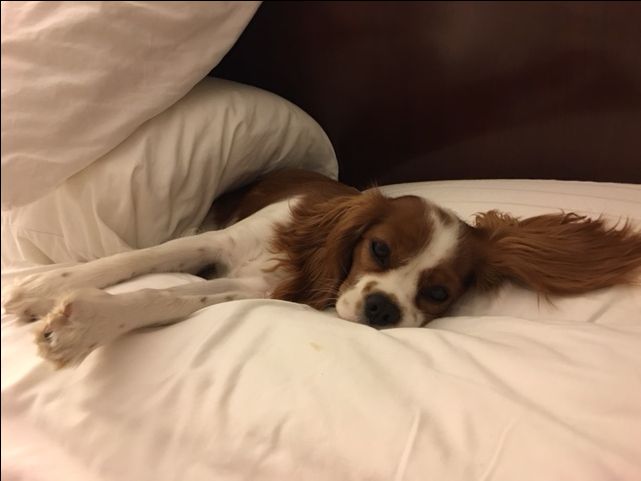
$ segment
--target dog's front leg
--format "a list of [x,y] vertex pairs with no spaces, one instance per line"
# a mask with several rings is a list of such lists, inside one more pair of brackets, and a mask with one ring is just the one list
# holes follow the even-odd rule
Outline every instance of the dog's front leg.
[[91,351],[99,346],[107,344],[123,334],[142,327],[180,321],[192,313],[206,306],[237,299],[267,297],[266,286],[262,278],[254,279],[217,279],[183,285],[167,289],[145,289],[128,293],[113,295],[97,289],[83,289],[72,292],[59,300],[37,329],[36,338],[40,355],[58,367],[80,363]]
[[25,277],[9,288],[4,304],[5,309],[25,321],[36,320],[50,311],[55,300],[63,294],[81,288],[103,288],[145,274],[155,272],[197,272],[206,265],[219,262],[229,257],[234,244],[234,233],[227,230],[209,232],[194,236],[176,239],[154,247],[121,253],[74,266],[62,268]]

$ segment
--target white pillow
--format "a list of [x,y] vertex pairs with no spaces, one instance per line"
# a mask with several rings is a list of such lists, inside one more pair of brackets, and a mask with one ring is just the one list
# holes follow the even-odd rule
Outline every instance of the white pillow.
[[2,266],[36,263],[85,261],[133,248],[147,247],[187,234],[202,222],[214,198],[261,173],[280,167],[295,166],[337,177],[337,163],[331,143],[319,125],[302,110],[278,96],[256,88],[220,79],[207,78],[173,106],[144,124],[123,143],[43,197],[31,204],[2,212]]
[[1,117],[2,141],[2,209],[23,205],[40,197],[115,147],[144,122],[166,109],[183,96],[215,66],[233,45],[259,6],[260,2],[14,2],[1,3],[2,89]]

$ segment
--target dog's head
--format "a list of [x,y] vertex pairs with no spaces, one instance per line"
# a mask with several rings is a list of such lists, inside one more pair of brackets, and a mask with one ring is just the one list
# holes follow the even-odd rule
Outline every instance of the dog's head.
[[339,316],[345,319],[368,324],[377,327],[413,327],[420,326],[445,312],[452,303],[464,293],[473,281],[478,261],[477,243],[472,229],[450,212],[417,197],[407,196],[387,200],[385,207],[365,229],[353,247],[349,272],[339,288],[336,309]]
[[[361,195],[335,199],[331,203],[309,206],[304,203],[294,211],[293,225],[284,236],[297,253],[298,264],[294,270],[302,274],[293,278],[281,297],[304,302],[320,309],[334,303],[340,318],[379,327],[418,327],[441,315],[470,288],[490,289],[507,280],[518,282],[545,294],[574,294],[622,283],[633,282],[641,269],[641,236],[627,224],[620,229],[608,228],[602,219],[593,220],[573,214],[550,214],[521,220],[494,211],[477,215],[472,225],[465,223],[452,212],[419,197],[411,196],[387,198],[374,189]],[[287,289],[296,295],[286,295]]]

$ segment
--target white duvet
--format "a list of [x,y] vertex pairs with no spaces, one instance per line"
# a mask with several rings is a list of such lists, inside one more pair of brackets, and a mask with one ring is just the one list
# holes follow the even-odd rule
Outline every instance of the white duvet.
[[[3,139],[1,160],[2,172],[0,201],[3,210],[26,205],[49,193],[67,179],[110,152],[148,120],[172,106],[196,85],[228,52],[253,16],[260,3],[255,1],[233,2],[151,2],[129,1],[107,2],[82,1],[64,2],[38,1],[12,1],[0,3],[0,40],[2,52],[1,71],[2,77],[0,125]],[[20,183],[20,177],[29,177],[28,188]]]
[[[2,479],[49,480],[280,480],[592,481],[641,479],[641,287],[620,287],[548,303],[529,292],[508,286],[492,298],[469,297],[455,312],[423,329],[391,329],[380,331],[336,319],[331,312],[318,312],[301,305],[269,300],[237,301],[209,307],[172,326],[127,335],[109,347],[98,349],[78,369],[54,371],[36,357],[28,326],[19,326],[7,315],[2,320]],[[543,181],[462,181],[413,184],[385,188],[390,194],[419,193],[459,212],[465,218],[477,211],[498,208],[523,216],[564,208],[591,214],[638,217],[641,210],[641,186]],[[137,279],[115,289],[158,287],[200,280],[185,274],[163,274]]]

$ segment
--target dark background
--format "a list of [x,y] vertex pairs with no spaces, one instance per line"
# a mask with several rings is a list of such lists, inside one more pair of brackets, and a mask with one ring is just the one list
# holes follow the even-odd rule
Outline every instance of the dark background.
[[279,94],[301,107],[320,123],[336,147],[342,181],[362,188],[374,180],[382,184],[407,181],[474,178],[541,178],[641,183],[641,3],[590,2],[265,2],[239,40],[219,66],[209,74],[254,85]]

